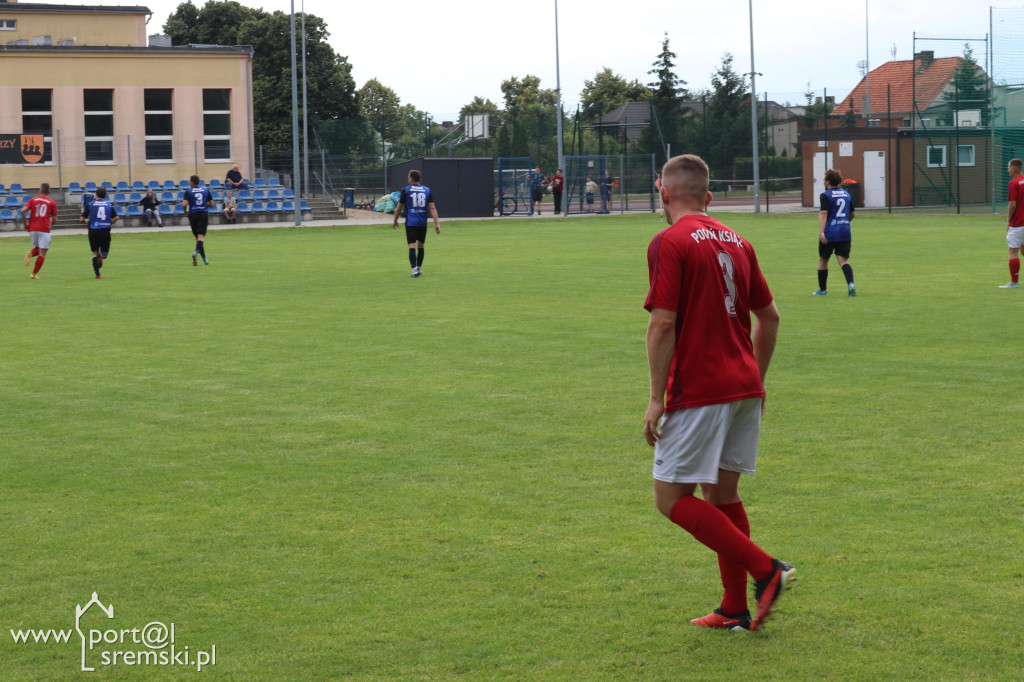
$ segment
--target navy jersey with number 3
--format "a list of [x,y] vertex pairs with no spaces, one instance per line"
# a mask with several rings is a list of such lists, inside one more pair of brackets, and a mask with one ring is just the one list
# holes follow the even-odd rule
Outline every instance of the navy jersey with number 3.
[[828,213],[824,231],[826,240],[830,242],[838,242],[851,241],[851,220],[853,216],[854,209],[851,196],[846,190],[839,188],[829,188],[820,194],[820,210]]
[[406,211],[406,225],[410,227],[422,227],[428,225],[428,204],[432,202],[431,190],[423,185],[407,185],[402,191],[400,202],[404,204]]
[[212,198],[209,191],[206,187],[190,187],[185,191],[185,195],[188,200],[189,208],[189,212],[207,212],[210,203],[212,203]]

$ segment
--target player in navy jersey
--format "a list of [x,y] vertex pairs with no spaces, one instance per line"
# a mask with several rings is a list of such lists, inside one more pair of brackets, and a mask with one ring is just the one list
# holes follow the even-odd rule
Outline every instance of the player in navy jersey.
[[412,270],[411,278],[421,277],[421,268],[424,257],[424,247],[427,231],[427,223],[428,213],[433,220],[436,234],[440,234],[441,230],[437,213],[430,189],[420,183],[421,175],[418,170],[411,170],[408,175],[409,185],[403,188],[400,199],[393,218],[393,229],[397,229],[398,218],[404,207],[406,211],[406,232],[409,251],[409,260]]
[[89,226],[88,238],[93,257],[92,262],[96,280],[101,278],[100,270],[109,253],[111,238],[111,227],[118,219],[113,206],[106,198],[106,189],[100,186],[96,191],[94,201],[89,205],[79,222],[88,222]]
[[843,272],[848,288],[848,297],[856,296],[853,271],[848,262],[851,246],[851,221],[854,216],[854,207],[851,195],[841,187],[842,175],[834,169],[825,171],[824,180],[826,188],[820,195],[819,228],[819,248],[818,277],[819,289],[813,295],[822,296],[827,295],[828,263],[833,251]]
[[205,252],[204,244],[209,220],[209,209],[213,202],[208,188],[199,186],[200,180],[197,175],[191,175],[190,180],[190,187],[185,191],[185,195],[182,201],[183,206],[188,215],[190,225],[196,240],[196,246],[192,256],[192,265],[197,266],[197,258],[201,257],[204,264],[209,265]]

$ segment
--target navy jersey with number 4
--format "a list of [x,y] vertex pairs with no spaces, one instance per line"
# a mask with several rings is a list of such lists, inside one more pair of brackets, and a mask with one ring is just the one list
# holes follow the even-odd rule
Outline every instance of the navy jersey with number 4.
[[854,209],[851,196],[846,190],[839,188],[829,188],[820,194],[820,210],[828,213],[824,231],[827,242],[838,242],[851,241],[851,220],[853,216]]
[[112,204],[108,201],[104,199],[96,199],[91,204],[89,208],[89,229],[107,229],[111,228],[113,211],[114,211]]
[[400,201],[406,208],[406,225],[410,227],[422,227],[428,225],[428,204],[432,203],[432,197],[430,189],[423,185],[408,185],[403,188]]
[[207,212],[209,206],[212,202],[212,198],[209,191],[206,187],[189,187],[185,192],[185,196],[188,200],[189,208],[189,212]]

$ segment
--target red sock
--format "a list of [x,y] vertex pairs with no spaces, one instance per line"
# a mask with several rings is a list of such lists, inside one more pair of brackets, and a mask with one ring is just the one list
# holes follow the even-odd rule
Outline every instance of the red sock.
[[39,251],[38,247],[35,247],[30,251],[29,255],[32,256],[37,256],[39,255]]
[[723,512],[707,502],[688,494],[677,501],[670,515],[670,519],[693,535],[700,542],[731,561],[741,565],[757,580],[767,577],[773,570],[772,558],[762,550],[737,528]]
[[45,259],[42,255],[38,255],[36,259],[32,274],[37,274],[41,268],[43,264]]
[[[719,553],[718,560],[724,591],[721,609],[726,614],[736,614],[747,610],[747,572],[742,565],[731,561]],[[750,537],[750,525],[742,501],[717,507],[745,536]]]
[[1016,283],[1019,281],[1020,263],[1020,258],[1009,258],[1009,266],[1011,278],[1012,282]]

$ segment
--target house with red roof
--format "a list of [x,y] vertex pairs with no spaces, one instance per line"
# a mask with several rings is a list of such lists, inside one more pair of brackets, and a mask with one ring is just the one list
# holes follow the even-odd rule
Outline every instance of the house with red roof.
[[[987,100],[979,100],[975,108],[969,99],[959,100],[958,69],[968,63],[963,57],[934,58],[934,51],[921,51],[912,60],[890,61],[870,71],[819,126],[800,135],[803,161],[803,205],[816,205],[825,169],[836,168],[846,178],[855,180],[861,206],[873,207],[990,202],[994,183],[1001,180],[992,174],[992,138]],[[990,88],[989,79],[980,66],[974,65],[975,82]],[[857,123],[854,127],[842,126],[842,121],[850,122],[851,112]]]

